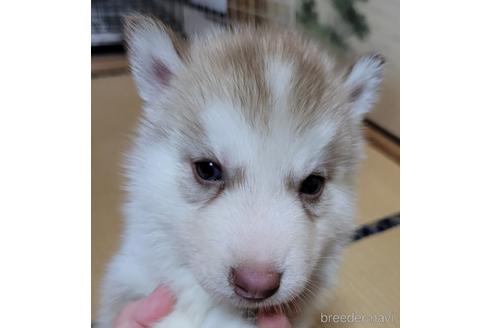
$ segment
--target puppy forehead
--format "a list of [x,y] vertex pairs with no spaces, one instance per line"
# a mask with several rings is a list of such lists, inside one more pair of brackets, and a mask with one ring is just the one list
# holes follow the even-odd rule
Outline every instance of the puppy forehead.
[[256,109],[244,107],[251,104],[237,101],[233,98],[209,101],[200,113],[200,121],[207,140],[208,146],[224,165],[249,167],[260,166],[265,170],[274,170],[282,174],[303,174],[307,170],[313,170],[320,156],[320,152],[334,135],[334,127],[320,122],[311,125],[311,129],[302,131],[298,129],[301,118],[292,107],[292,99],[299,95],[294,92],[296,85],[297,73],[295,64],[291,61],[275,57],[267,57],[264,61],[263,79],[267,97],[268,109],[264,121],[252,120],[250,112]]
[[335,135],[336,124],[332,124],[328,117],[338,113],[336,107],[340,101],[337,95],[337,80],[334,76],[332,63],[313,45],[305,42],[295,34],[273,33],[251,35],[240,32],[228,35],[225,41],[219,38],[195,45],[191,61],[191,72],[193,77],[188,85],[194,85],[203,102],[196,113],[208,147],[221,161],[241,166],[260,162],[264,165],[271,163],[279,164],[279,159],[283,159],[287,166],[299,166],[298,171],[311,169],[305,164],[314,162],[321,157],[320,152]]
[[189,73],[183,87],[197,86],[195,97],[227,99],[240,104],[238,108],[242,110],[246,119],[258,124],[265,124],[270,118],[272,110],[279,107],[278,102],[284,101],[282,109],[291,111],[295,115],[299,130],[305,128],[325,114],[327,110],[340,102],[340,77],[335,72],[334,61],[329,57],[315,44],[293,31],[238,29],[229,33],[212,34],[207,38],[195,40],[192,44],[188,65]]

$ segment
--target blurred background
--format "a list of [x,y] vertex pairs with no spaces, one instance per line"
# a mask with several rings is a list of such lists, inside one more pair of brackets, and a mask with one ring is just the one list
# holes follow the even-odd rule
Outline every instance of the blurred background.
[[[304,30],[341,61],[348,63],[360,54],[377,51],[387,58],[380,99],[375,108],[368,116],[365,130],[368,142],[366,153],[357,187],[359,194],[357,219],[364,236],[374,229],[370,226],[379,219],[399,212],[400,99],[399,0],[188,0],[182,1],[160,0],[92,0],[91,24],[92,84],[92,285],[92,319],[95,318],[98,300],[98,289],[105,265],[119,245],[121,224],[120,206],[124,199],[122,188],[121,161],[124,152],[127,148],[140,110],[140,102],[129,72],[122,37],[121,16],[134,13],[149,14],[159,18],[185,38],[202,33],[213,26],[239,23],[293,25]],[[382,315],[379,321],[356,323],[324,323],[320,320],[320,327],[367,327],[377,325],[387,327],[399,327],[399,226],[358,240],[348,247],[346,259],[340,274],[340,287],[324,314],[360,314],[368,316]]]

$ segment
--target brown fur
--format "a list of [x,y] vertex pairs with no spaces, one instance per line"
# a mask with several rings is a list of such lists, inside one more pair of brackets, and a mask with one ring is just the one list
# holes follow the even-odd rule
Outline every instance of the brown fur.
[[[338,115],[344,115],[336,107],[348,99],[348,95],[339,88],[341,81],[340,74],[334,70],[334,65],[328,57],[323,55],[324,50],[295,31],[283,31],[273,28],[238,27],[229,31],[217,31],[207,38],[194,41],[187,53],[183,56],[188,70],[181,76],[179,88],[186,86],[190,93],[202,95],[201,101],[215,97],[219,99],[229,99],[240,107],[245,117],[256,127],[267,125],[272,101],[272,94],[265,80],[265,60],[276,59],[293,64],[294,70],[292,81],[292,96],[290,109],[299,119],[299,130],[301,131],[320,118],[331,113]],[[200,109],[200,103],[191,104],[193,111]]]
[[[201,39],[194,40],[186,46],[172,34],[173,44],[179,45],[179,54],[185,65],[185,70],[180,72],[179,79],[172,79],[168,88],[170,97],[161,106],[167,108],[166,118],[170,129],[182,135],[187,146],[193,144],[194,148],[206,151],[205,147],[201,147],[206,136],[197,118],[199,112],[207,102],[213,99],[227,100],[240,109],[245,119],[255,130],[268,132],[273,101],[273,93],[266,80],[266,64],[268,60],[278,60],[290,64],[293,70],[286,110],[290,111],[295,118],[296,125],[294,133],[301,134],[310,129],[313,124],[321,120],[330,120],[336,123],[338,130],[333,141],[325,147],[325,176],[332,177],[336,175],[335,168],[342,172],[350,171],[355,167],[358,160],[354,146],[360,143],[360,133],[350,118],[349,106],[353,92],[342,87],[344,73],[336,70],[334,63],[319,46],[295,31],[264,27],[259,28],[244,26],[228,30],[218,30]],[[188,197],[193,202],[214,198],[220,193],[212,194]],[[238,185],[242,179],[231,180],[230,185]],[[204,154],[204,158],[211,158],[212,154]],[[316,204],[309,204],[310,209]]]

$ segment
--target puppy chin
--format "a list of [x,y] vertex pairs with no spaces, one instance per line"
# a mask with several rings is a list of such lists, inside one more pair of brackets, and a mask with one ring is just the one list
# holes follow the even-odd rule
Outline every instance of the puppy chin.
[[262,300],[248,300],[241,297],[232,292],[233,293],[226,297],[227,301],[233,306],[239,309],[244,310],[248,310],[268,312],[272,311],[276,312],[280,311],[284,311],[290,308],[297,303],[300,298],[300,295],[291,295],[289,298],[273,296],[269,298]]

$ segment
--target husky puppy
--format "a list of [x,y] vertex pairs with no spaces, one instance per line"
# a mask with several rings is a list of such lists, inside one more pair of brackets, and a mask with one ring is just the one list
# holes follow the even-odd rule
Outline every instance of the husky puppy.
[[294,31],[271,28],[242,27],[212,31],[201,37],[184,42],[159,21],[137,15],[126,20],[126,38],[134,80],[144,104],[142,115],[133,147],[127,156],[126,167],[128,199],[124,207],[125,225],[122,246],[109,264],[102,288],[102,298],[98,321],[99,327],[109,328],[118,313],[127,302],[144,297],[161,283],[170,287],[178,299],[173,312],[155,326],[160,328],[235,327],[254,327],[254,313],[259,310],[283,311],[295,327],[310,327],[312,316],[319,312],[331,290],[343,247],[350,239],[353,228],[354,204],[354,179],[362,151],[361,121],[374,103],[381,78],[382,58],[376,54],[362,57],[350,67],[337,68],[333,58],[324,50]]

